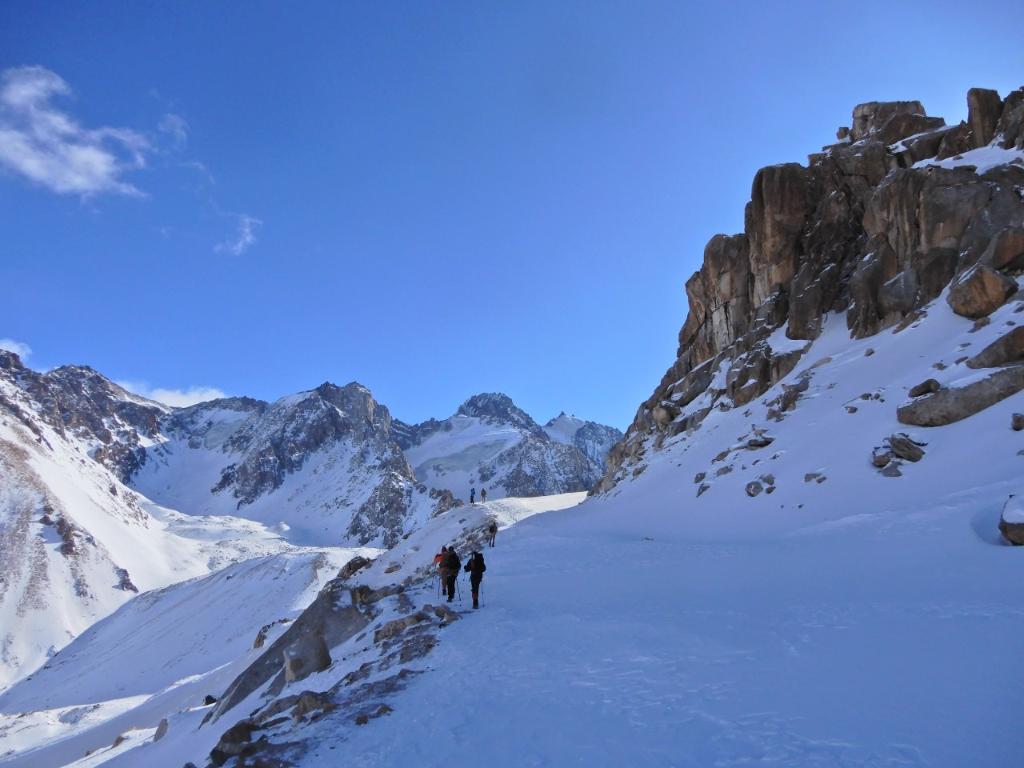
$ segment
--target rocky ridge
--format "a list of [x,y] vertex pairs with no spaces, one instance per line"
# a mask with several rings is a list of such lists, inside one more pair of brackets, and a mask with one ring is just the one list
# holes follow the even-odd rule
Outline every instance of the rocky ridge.
[[395,421],[391,431],[412,464],[419,480],[433,487],[450,488],[467,501],[470,487],[487,488],[490,499],[506,496],[527,497],[590,490],[603,475],[608,451],[622,435],[617,429],[562,414],[541,426],[506,395],[499,393],[484,393],[468,398],[450,418],[441,421],[434,419],[413,426]]
[[[698,429],[709,412],[745,406],[791,374],[831,313],[843,315],[852,338],[867,338],[883,330],[909,324],[952,283],[947,299],[953,312],[981,323],[1017,291],[1016,276],[1024,266],[1024,87],[1002,98],[994,91],[973,88],[968,95],[968,120],[952,126],[927,115],[919,101],[873,102],[856,106],[851,126],[837,131],[838,142],[809,157],[808,165],[790,163],[762,168],[755,176],[742,234],[714,236],[705,247],[703,266],[685,283],[690,310],[679,335],[678,357],[609,456],[609,469],[596,491],[608,491],[629,474],[642,471],[646,451],[659,448],[665,440]],[[780,396],[776,412],[785,412],[800,396],[801,379]],[[1015,373],[996,373],[1013,382],[996,387],[999,399],[1020,389]],[[943,401],[951,396],[935,393],[929,396]]]

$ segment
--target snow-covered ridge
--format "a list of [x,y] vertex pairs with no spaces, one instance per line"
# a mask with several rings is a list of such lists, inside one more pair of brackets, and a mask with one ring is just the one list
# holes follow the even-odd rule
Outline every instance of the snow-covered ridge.
[[430,486],[450,489],[458,498],[468,501],[471,489],[487,490],[488,498],[536,496],[590,490],[604,472],[605,461],[611,446],[622,437],[616,429],[562,414],[542,427],[505,394],[485,393],[468,398],[452,416],[442,421],[432,419],[416,426],[395,422],[392,428],[419,480]]

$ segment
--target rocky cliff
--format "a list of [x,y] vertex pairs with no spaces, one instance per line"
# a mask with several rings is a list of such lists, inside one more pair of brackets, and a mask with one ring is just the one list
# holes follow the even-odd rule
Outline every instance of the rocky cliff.
[[690,311],[680,332],[677,357],[649,399],[642,403],[624,439],[610,453],[609,470],[597,489],[605,492],[630,473],[640,471],[645,451],[659,448],[666,439],[698,428],[710,410],[743,407],[792,372],[830,314],[843,315],[851,337],[864,338],[911,321],[952,284],[947,301],[956,314],[982,321],[1018,290],[1012,276],[1024,267],[1024,87],[1002,98],[992,90],[972,89],[967,96],[968,120],[953,126],[927,114],[918,101],[872,102],[854,108],[851,126],[838,129],[837,142],[810,156],[808,165],[793,163],[764,167],[755,176],[742,234],[713,236],[706,246],[702,267],[685,283]]

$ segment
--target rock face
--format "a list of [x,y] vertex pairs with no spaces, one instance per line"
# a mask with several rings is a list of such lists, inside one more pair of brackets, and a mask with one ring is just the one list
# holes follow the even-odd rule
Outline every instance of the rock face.
[[507,496],[533,496],[590,490],[604,474],[607,453],[621,437],[621,432],[613,428],[570,416],[563,412],[542,427],[503,393],[485,393],[469,398],[453,416],[443,421],[431,420],[415,426],[394,421],[391,429],[393,438],[402,446],[418,480],[432,487],[452,488],[460,498],[469,501],[469,488],[476,488],[478,500],[481,489],[486,488],[491,499]]
[[[649,449],[658,449],[664,440],[697,429],[712,408],[741,407],[768,390],[797,365],[804,351],[798,342],[818,337],[827,313],[843,312],[852,337],[862,338],[911,320],[952,282],[950,305],[965,317],[984,318],[1017,291],[1016,282],[1006,274],[1024,268],[1024,198],[1024,164],[1008,161],[980,173],[958,155],[978,147],[1017,148],[1024,140],[1024,88],[1002,99],[994,92],[975,88],[968,96],[969,121],[953,127],[927,115],[919,101],[871,102],[854,108],[852,126],[838,131],[839,141],[810,156],[808,165],[786,164],[761,169],[754,178],[743,234],[713,236],[705,248],[703,265],[686,283],[689,312],[680,332],[677,357],[650,398],[641,404],[624,440],[613,449],[598,492],[612,488]],[[919,413],[952,396],[937,392],[920,398]],[[800,395],[795,390],[790,402],[780,402],[774,414],[781,418]]]

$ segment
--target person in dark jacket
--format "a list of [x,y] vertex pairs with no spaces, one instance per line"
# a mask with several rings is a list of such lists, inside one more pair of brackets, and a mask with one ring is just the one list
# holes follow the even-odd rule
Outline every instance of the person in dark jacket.
[[475,487],[471,487],[470,494],[470,504],[474,504],[475,502]]
[[480,586],[486,567],[482,553],[478,552],[473,552],[464,569],[465,571],[470,573],[470,577],[473,605],[474,610],[479,608],[479,592]]
[[495,543],[496,535],[498,528],[496,521],[492,520],[488,528],[488,543],[490,547],[494,547]]
[[486,503],[487,497],[487,492],[486,488],[482,488],[481,491],[481,503]]
[[447,593],[447,602],[452,602],[455,596],[456,582],[461,566],[461,561],[456,552],[454,546],[448,548],[447,557],[444,564],[445,585]]

